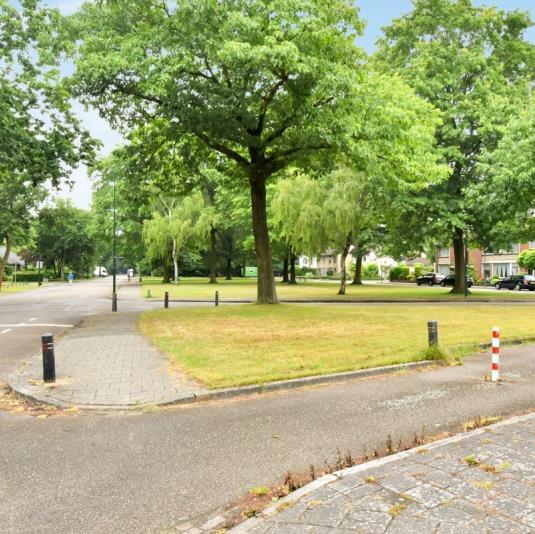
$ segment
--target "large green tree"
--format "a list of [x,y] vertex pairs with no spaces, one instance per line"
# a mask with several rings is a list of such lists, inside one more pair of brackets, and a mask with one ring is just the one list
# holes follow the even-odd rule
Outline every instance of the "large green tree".
[[[420,95],[443,112],[443,125],[436,130],[436,142],[452,172],[447,181],[431,185],[424,194],[413,195],[413,203],[407,203],[398,228],[403,235],[406,247],[414,246],[412,236],[433,235],[437,242],[452,242],[455,252],[455,270],[459,273],[465,272],[465,248],[469,239],[478,244],[487,240],[489,230],[488,203],[480,196],[476,202],[468,201],[474,188],[481,190],[481,183],[488,178],[480,172],[479,163],[484,152],[493,149],[499,140],[510,117],[516,113],[528,95],[529,87],[535,76],[534,46],[525,40],[525,30],[533,24],[528,14],[518,11],[506,12],[493,7],[475,7],[471,0],[413,0],[414,8],[412,12],[396,20],[384,30],[385,36],[380,40],[377,55],[377,63],[403,77]],[[464,292],[465,276],[457,276],[453,292]]]
[[46,266],[54,269],[55,275],[64,280],[66,266],[75,270],[81,275],[87,270],[93,259],[94,251],[94,242],[90,233],[91,213],[75,207],[68,201],[58,199],[55,205],[41,209],[37,219],[37,248]]
[[24,241],[33,212],[45,195],[44,183],[54,186],[69,178],[69,172],[81,160],[89,160],[94,146],[70,110],[69,94],[58,84],[59,76],[50,48],[51,27],[57,22],[58,12],[40,8],[35,0],[23,0],[17,9],[5,0],[0,0],[0,244],[5,244],[5,255],[0,258],[0,289],[6,263],[12,246]]
[[304,164],[310,157],[343,145],[351,135],[354,122],[351,118],[357,90],[362,81],[363,53],[353,44],[362,27],[357,9],[350,0],[229,0],[225,2],[180,0],[149,3],[143,0],[85,3],[70,25],[72,41],[79,44],[74,52],[76,67],[73,83],[80,98],[93,105],[116,126],[125,129],[150,127],[171,140],[186,136],[224,157],[233,165],[235,178],[250,188],[253,228],[258,269],[258,302],[276,303],[266,211],[266,182],[273,175],[292,164]]

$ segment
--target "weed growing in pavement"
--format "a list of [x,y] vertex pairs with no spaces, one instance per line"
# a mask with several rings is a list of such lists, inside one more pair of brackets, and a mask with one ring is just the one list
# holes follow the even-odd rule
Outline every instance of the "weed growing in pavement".
[[311,481],[314,481],[316,478],[316,474],[315,467],[312,463],[309,467],[309,474]]
[[475,467],[480,465],[481,462],[473,455],[469,455],[464,458],[465,463],[471,467]]
[[376,478],[372,476],[367,476],[365,479],[366,482],[372,484],[377,484],[378,482]]
[[393,506],[389,508],[388,513],[390,515],[393,517],[397,516],[406,508],[405,504],[400,503],[400,504],[393,505]]
[[472,481],[472,485],[477,488],[489,491],[490,490],[494,487],[494,483],[493,483],[489,481],[482,481],[478,480],[476,481]]
[[478,415],[472,420],[466,421],[468,422],[463,423],[463,427],[465,431],[468,431],[487,426],[494,424],[502,420],[502,417],[496,416],[482,417]]
[[387,435],[387,439],[386,444],[388,454],[391,455],[394,453],[393,443],[391,434],[390,433]]
[[268,494],[270,490],[268,487],[264,486],[260,486],[252,488],[249,491],[251,494],[259,496],[266,495]]
[[511,468],[512,467],[512,463],[507,461],[503,461],[497,466],[496,467],[496,472],[500,473],[507,469]]

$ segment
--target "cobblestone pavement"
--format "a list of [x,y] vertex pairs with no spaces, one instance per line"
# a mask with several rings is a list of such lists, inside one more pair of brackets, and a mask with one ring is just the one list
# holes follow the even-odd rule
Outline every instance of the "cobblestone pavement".
[[535,533],[535,413],[471,432],[326,476],[303,488],[265,511],[262,517],[251,519],[232,531],[255,534],[297,532],[324,533],[347,532],[405,534],[426,532],[450,534]]
[[137,312],[123,312],[122,313],[98,315],[86,319],[82,325],[56,343],[56,382],[50,386],[42,383],[42,362],[40,354],[33,358],[27,366],[11,375],[10,382],[15,383],[18,391],[37,399],[61,405],[65,404],[92,407],[111,407],[161,404],[186,398],[205,391],[199,384],[187,378],[169,364],[168,359],[149,344],[137,329]]

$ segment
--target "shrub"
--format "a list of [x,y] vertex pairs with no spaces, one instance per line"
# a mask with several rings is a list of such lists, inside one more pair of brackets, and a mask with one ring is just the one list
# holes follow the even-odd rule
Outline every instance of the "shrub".
[[524,250],[517,258],[517,262],[520,267],[531,273],[535,268],[535,250]]
[[415,279],[423,275],[424,273],[424,265],[420,263],[415,263],[413,267],[414,267],[414,275]]
[[363,272],[362,271],[363,278],[370,279],[378,279],[379,277],[379,270],[378,265],[374,263],[370,263],[364,267]]
[[410,273],[409,267],[403,264],[399,264],[393,267],[392,267],[390,271],[389,276],[390,281],[403,280],[407,280]]

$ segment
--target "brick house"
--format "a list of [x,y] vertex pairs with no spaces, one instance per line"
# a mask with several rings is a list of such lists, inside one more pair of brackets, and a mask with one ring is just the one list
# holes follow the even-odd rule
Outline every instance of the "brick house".
[[[492,251],[477,249],[470,249],[468,252],[468,263],[473,266],[479,278],[489,278],[493,276],[497,276],[504,277],[516,274],[522,270],[520,268],[516,262],[518,254],[525,250],[535,249],[535,241],[523,244],[513,244],[508,250]],[[437,247],[435,266],[435,271],[444,274],[448,274],[453,270],[454,262],[454,251],[452,247]]]

